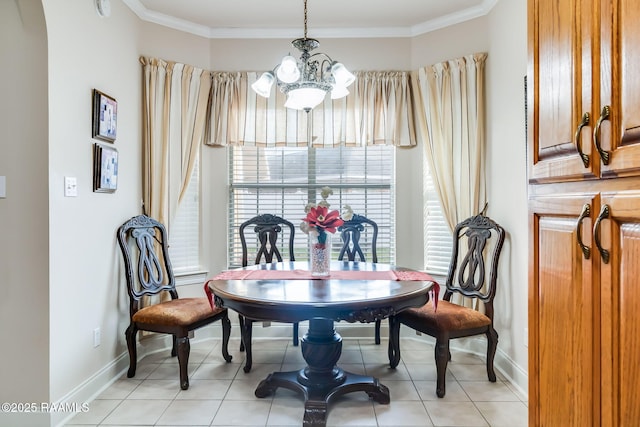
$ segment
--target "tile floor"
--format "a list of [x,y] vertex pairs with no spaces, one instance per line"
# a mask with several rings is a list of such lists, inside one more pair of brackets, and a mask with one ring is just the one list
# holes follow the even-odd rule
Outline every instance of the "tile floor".
[[[279,388],[273,397],[259,399],[254,396],[256,385],[272,371],[297,369],[305,366],[299,347],[294,347],[289,340],[254,340],[253,370],[247,374],[242,370],[244,355],[238,351],[238,340],[231,340],[230,350],[233,355],[233,363],[225,363],[221,356],[219,340],[210,340],[192,344],[189,368],[190,388],[185,391],[179,389],[177,363],[166,351],[146,356],[139,362],[135,378],[128,379],[125,374],[91,402],[89,412],[78,414],[65,425],[75,426],[301,426],[304,409],[302,397],[289,390]],[[446,398],[438,399],[435,393],[435,366],[431,344],[404,337],[401,346],[403,359],[395,371],[388,367],[387,342],[375,346],[372,339],[344,339],[339,366],[351,372],[376,376],[390,389],[391,403],[387,405],[375,403],[363,391],[347,394],[330,403],[327,426],[469,426],[513,427],[527,426],[527,401],[498,373],[497,383],[487,382],[484,362],[476,356],[454,351],[448,367]]]

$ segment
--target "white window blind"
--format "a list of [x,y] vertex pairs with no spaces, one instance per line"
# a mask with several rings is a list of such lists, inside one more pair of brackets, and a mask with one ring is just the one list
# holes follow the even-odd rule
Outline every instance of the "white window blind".
[[446,276],[451,259],[452,245],[452,234],[444,217],[440,201],[435,189],[433,180],[427,164],[425,162],[425,175],[424,179],[425,193],[425,205],[424,226],[425,234],[424,238],[425,246],[425,270],[431,274]]
[[169,252],[173,269],[176,274],[181,274],[200,271],[200,182],[199,157],[195,163],[187,191],[178,207],[177,214],[170,228],[170,243]]
[[[239,226],[245,221],[259,214],[269,213],[280,216],[292,222],[296,228],[294,249],[296,260],[308,260],[308,237],[298,227],[305,216],[304,208],[306,204],[320,201],[320,189],[325,186],[331,187],[334,193],[326,200],[331,204],[330,209],[342,212],[345,205],[350,205],[354,213],[366,216],[377,223],[379,227],[377,246],[378,262],[395,263],[395,238],[394,147],[385,145],[378,146],[318,148],[300,147],[229,147],[229,180],[230,184],[229,207],[229,268],[241,266],[242,249],[238,233]],[[366,257],[370,257],[371,233],[367,230],[360,239]],[[332,241],[333,247],[332,254],[336,260],[342,243],[337,232]],[[247,239],[250,260],[256,242]],[[278,242],[280,248],[284,247],[286,253],[286,245]],[[289,235],[285,233],[282,237],[287,241]],[[288,258],[288,254],[283,252],[283,257]]]

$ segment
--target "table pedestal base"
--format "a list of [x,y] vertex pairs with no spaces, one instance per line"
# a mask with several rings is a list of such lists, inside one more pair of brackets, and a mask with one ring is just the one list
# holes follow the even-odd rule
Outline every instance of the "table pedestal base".
[[259,384],[255,391],[255,395],[260,398],[272,395],[279,386],[301,393],[305,399],[305,412],[302,426],[311,427],[322,427],[326,426],[328,404],[330,400],[343,394],[358,391],[365,391],[373,401],[383,404],[388,404],[390,400],[389,390],[374,377],[359,375],[347,372],[336,366],[341,354],[342,338],[334,329],[333,320],[317,318],[310,320],[309,330],[301,340],[302,355],[309,366],[298,371],[282,372],[276,372],[271,374]]

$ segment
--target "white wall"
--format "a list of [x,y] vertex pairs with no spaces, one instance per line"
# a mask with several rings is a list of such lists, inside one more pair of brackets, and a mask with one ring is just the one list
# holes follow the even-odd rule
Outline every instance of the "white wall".
[[507,235],[500,262],[499,287],[495,302],[496,306],[495,326],[500,334],[499,349],[518,366],[509,374],[526,390],[526,375],[528,371],[527,338],[525,331],[528,321],[528,230],[524,90],[523,81],[527,65],[527,0],[504,0],[499,2],[489,15],[487,30],[490,42],[487,66],[487,139],[488,143],[487,162],[487,173],[489,209],[490,215],[506,229]]
[[[112,2],[112,18],[101,18],[96,14],[93,2],[84,0],[43,0],[49,44],[49,160],[50,288],[50,401],[65,400],[87,381],[102,373],[113,376],[120,368],[112,365],[125,350],[123,332],[128,322],[128,302],[124,285],[119,281],[121,256],[115,240],[115,231],[120,224],[132,216],[140,213],[141,187],[141,109],[141,70],[138,58],[138,20],[120,1]],[[93,192],[92,181],[93,177],[92,156],[93,144],[97,142],[91,135],[92,91],[95,87],[118,101],[117,138],[112,146],[119,151],[118,190],[113,194]],[[76,176],[78,185],[78,197],[63,197],[64,176]],[[101,345],[94,349],[93,332],[95,328],[101,328]],[[75,396],[72,401],[82,403],[87,396]]]
[[[0,198],[0,284],[2,291],[0,302],[0,341],[3,345],[0,360],[0,402],[49,402],[49,261],[48,257],[49,235],[48,168],[47,161],[49,148],[47,144],[48,124],[47,39],[44,14],[40,2],[28,0],[15,1],[0,1],[0,55],[2,62],[0,69],[0,93],[3,99],[0,106],[0,176],[6,176],[7,198]],[[0,413],[0,426],[22,426],[45,425],[48,416]]]

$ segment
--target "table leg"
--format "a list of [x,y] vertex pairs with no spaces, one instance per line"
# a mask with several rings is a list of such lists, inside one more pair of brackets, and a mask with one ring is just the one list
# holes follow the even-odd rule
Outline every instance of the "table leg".
[[308,366],[298,371],[282,372],[274,372],[259,384],[254,394],[259,398],[271,395],[280,386],[303,394],[305,398],[305,412],[302,426],[313,427],[326,427],[328,404],[330,400],[343,394],[358,391],[365,391],[370,398],[379,403],[386,404],[390,402],[389,390],[374,377],[359,375],[347,372],[336,366],[341,354],[342,344],[342,337],[335,331],[333,319],[314,318],[310,320],[308,331],[301,340],[302,354]]

